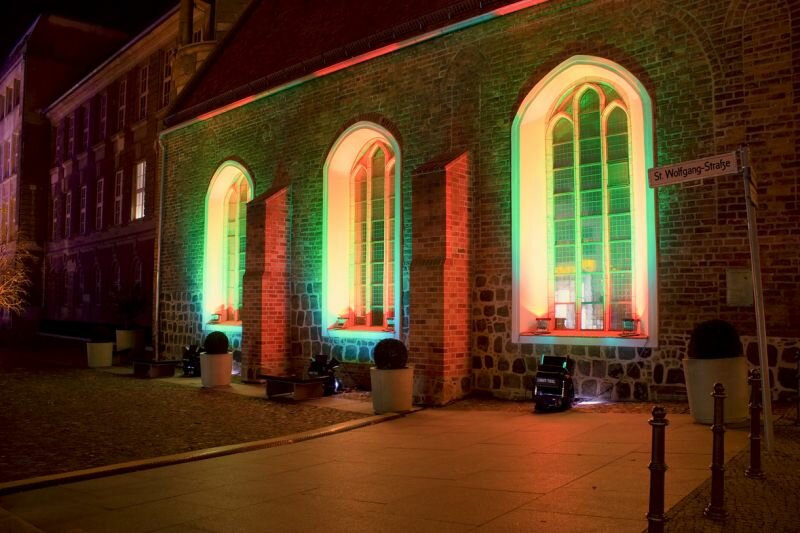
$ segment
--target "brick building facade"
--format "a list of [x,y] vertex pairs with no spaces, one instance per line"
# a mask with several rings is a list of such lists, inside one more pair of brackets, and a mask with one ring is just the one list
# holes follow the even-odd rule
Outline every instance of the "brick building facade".
[[[347,362],[369,364],[376,339],[395,336],[407,343],[415,370],[415,400],[443,404],[477,388],[504,398],[526,398],[540,354],[570,354],[576,361],[578,394],[585,397],[653,399],[684,395],[682,360],[692,326],[705,319],[724,318],[738,326],[752,364],[756,359],[754,307],[729,296],[729,281],[749,265],[743,185],[737,174],[651,190],[646,184],[646,169],[749,147],[758,181],[758,217],[772,385],[776,394],[791,389],[800,328],[795,310],[800,304],[800,215],[798,186],[800,4],[796,1],[589,1],[401,2],[378,6],[354,0],[339,12],[320,7],[297,12],[283,2],[255,2],[249,16],[177,102],[162,138],[164,153],[158,326],[161,349],[172,357],[213,329],[227,331],[244,353],[244,374],[252,378],[261,370],[299,368],[314,353],[330,353]],[[360,194],[361,172],[371,181],[365,245],[383,270],[360,271]],[[216,200],[219,190],[235,191],[237,203],[246,203],[246,239],[235,231],[236,202]],[[364,315],[360,279],[368,279],[370,309]],[[620,335],[622,318],[638,320],[637,332]],[[547,318],[548,335],[536,331],[537,318]],[[603,179],[593,182],[592,156]],[[241,275],[241,303],[232,291]],[[233,259],[238,245],[245,258]]]

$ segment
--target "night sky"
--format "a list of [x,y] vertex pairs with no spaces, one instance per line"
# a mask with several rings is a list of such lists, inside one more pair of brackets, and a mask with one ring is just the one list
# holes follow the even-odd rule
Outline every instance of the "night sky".
[[125,31],[132,35],[141,30],[156,19],[173,5],[177,4],[179,0],[0,0],[0,65],[4,62],[7,54],[40,13],[47,12],[96,23]]

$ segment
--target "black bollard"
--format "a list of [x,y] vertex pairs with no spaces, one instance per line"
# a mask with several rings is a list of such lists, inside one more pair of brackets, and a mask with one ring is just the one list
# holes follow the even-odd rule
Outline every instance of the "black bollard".
[[765,476],[761,466],[761,422],[760,418],[761,412],[761,379],[759,369],[752,369],[748,381],[751,386],[751,396],[749,405],[751,422],[750,433],[750,466],[745,470],[745,474],[748,478],[759,479],[763,479]]
[[727,513],[724,506],[724,435],[725,431],[724,422],[724,400],[726,396],[722,383],[715,383],[712,395],[714,399],[714,422],[711,428],[713,435],[713,444],[711,469],[712,473],[711,500],[703,513],[709,519],[721,521],[727,519]]
[[649,510],[647,514],[648,524],[648,533],[663,533],[666,519],[664,511],[665,481],[665,473],[667,469],[665,462],[665,429],[669,422],[666,418],[666,410],[660,406],[654,406],[652,410],[652,418],[648,421],[652,428],[652,438],[651,461],[649,465],[650,475],[650,485]]

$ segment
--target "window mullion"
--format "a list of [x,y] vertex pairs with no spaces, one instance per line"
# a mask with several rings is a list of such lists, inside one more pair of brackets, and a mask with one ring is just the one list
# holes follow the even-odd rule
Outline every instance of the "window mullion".
[[389,293],[393,286],[390,269],[390,262],[387,260],[390,253],[390,247],[394,245],[390,238],[393,221],[390,216],[391,210],[391,193],[389,164],[391,160],[387,157],[385,160],[384,171],[384,193],[383,198],[384,212],[383,217],[384,221],[383,256],[383,318],[382,328],[388,325],[387,319],[389,311],[388,304],[390,300]]
[[[576,110],[575,114],[576,118],[573,122],[573,161],[574,197],[574,219],[575,281],[575,315],[574,319],[575,325],[575,330],[580,331],[582,328],[582,269],[582,256],[583,248],[581,226],[581,185],[580,174],[581,170],[580,149],[580,133],[579,114]],[[577,109],[578,98],[575,98],[575,108]]]
[[611,298],[612,294],[611,289],[611,257],[610,234],[610,217],[608,183],[607,152],[608,148],[607,129],[607,117],[603,120],[601,111],[601,134],[600,138],[601,144],[601,170],[602,204],[603,241],[604,261],[604,287],[603,310],[604,321],[603,324],[603,330],[608,331],[611,329]]
[[365,178],[366,183],[365,206],[365,225],[366,235],[365,242],[364,273],[365,278],[363,299],[365,303],[365,322],[367,326],[372,326],[371,320],[372,320],[372,253],[373,252],[372,225],[373,216],[372,211],[372,200],[373,190],[372,177],[373,171],[371,159],[367,161],[368,169]]

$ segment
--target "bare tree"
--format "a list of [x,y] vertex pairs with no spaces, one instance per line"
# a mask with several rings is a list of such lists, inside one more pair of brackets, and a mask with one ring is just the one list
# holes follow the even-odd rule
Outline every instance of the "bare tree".
[[8,310],[17,314],[22,314],[27,303],[28,289],[31,283],[30,270],[32,255],[27,249],[8,243],[0,243],[0,309]]

